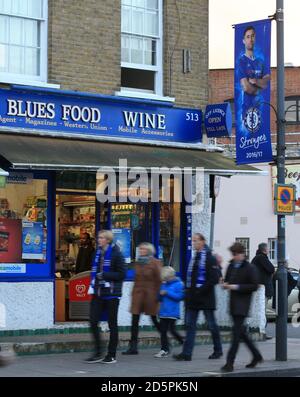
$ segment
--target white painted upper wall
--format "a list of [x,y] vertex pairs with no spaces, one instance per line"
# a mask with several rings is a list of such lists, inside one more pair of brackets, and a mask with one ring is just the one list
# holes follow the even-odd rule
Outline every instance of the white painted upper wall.
[[[250,260],[255,254],[258,244],[262,242],[268,242],[268,238],[277,238],[277,218],[273,211],[272,196],[271,169],[268,165],[256,167],[268,172],[269,176],[234,176],[230,178],[222,178],[220,193],[216,201],[215,231],[214,236],[214,247],[215,251],[222,255],[226,264],[230,258],[230,254],[228,248],[235,240],[235,238],[240,237],[250,238]],[[300,252],[299,248],[300,236],[300,223],[295,223],[295,217],[293,216],[286,216],[286,256],[289,260],[290,267],[300,268]],[[247,224],[241,224],[241,217],[247,218]],[[295,216],[299,219],[300,214]]]

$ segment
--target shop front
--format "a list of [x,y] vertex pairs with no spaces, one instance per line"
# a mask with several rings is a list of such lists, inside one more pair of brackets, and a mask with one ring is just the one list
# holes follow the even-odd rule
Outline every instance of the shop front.
[[[133,274],[133,264],[138,255],[138,245],[146,240],[154,244],[158,256],[165,265],[172,265],[183,277],[191,255],[191,231],[200,231],[209,237],[210,217],[209,174],[232,174],[239,168],[219,153],[210,151],[201,142],[201,112],[193,109],[178,109],[169,105],[150,102],[141,103],[133,100],[52,90],[48,92],[16,87],[9,90],[0,90],[1,105],[0,132],[0,166],[9,174],[0,186],[0,303],[5,306],[5,329],[26,329],[51,327],[56,322],[87,319],[89,297],[86,295],[92,254],[95,248],[97,231],[108,228],[113,230],[115,241],[120,246],[128,266],[127,279],[124,285],[124,297],[121,302],[120,325],[130,325],[130,315],[128,311]],[[167,180],[160,173],[162,167],[167,170],[188,168],[194,170],[198,167],[204,170],[203,204],[201,212],[192,214],[186,210],[187,204],[186,195],[182,194],[182,200],[175,200],[176,192],[185,190],[171,171]],[[114,183],[109,182],[110,200],[99,200],[99,187],[103,181],[99,175],[104,173],[104,167],[114,171],[116,179]],[[146,170],[147,174],[143,188],[137,187],[131,173],[141,176],[138,167]],[[153,200],[153,175],[157,176],[156,190],[157,200]],[[120,179],[125,178],[129,185],[124,189]],[[191,192],[193,181],[192,171],[189,181]],[[167,191],[170,199],[164,199]],[[131,196],[127,194],[131,185]]]

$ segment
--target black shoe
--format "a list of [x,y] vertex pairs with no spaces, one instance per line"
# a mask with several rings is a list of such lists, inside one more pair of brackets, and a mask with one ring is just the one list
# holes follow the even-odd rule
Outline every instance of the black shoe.
[[234,368],[233,369],[233,364],[229,363],[226,363],[221,369],[222,372],[227,372],[225,373],[233,372]]
[[100,361],[102,362],[101,363],[105,364],[109,364],[116,363],[117,362],[116,358],[109,355],[108,355]]
[[182,353],[178,353],[180,354],[174,354],[173,357],[175,360],[180,361],[190,361],[192,360],[191,356],[188,356]]
[[98,363],[102,361],[103,357],[103,356],[96,354],[92,356],[86,359],[85,358],[85,362],[90,364],[94,363]]
[[137,355],[138,353],[139,352],[135,349],[130,348],[126,351],[122,352],[122,355]]
[[262,363],[263,361],[263,357],[260,355],[259,357],[253,358],[253,359],[250,363],[246,365],[246,368],[255,368],[258,363]]
[[210,359],[218,359],[223,356],[223,353],[217,353],[215,352],[208,357]]

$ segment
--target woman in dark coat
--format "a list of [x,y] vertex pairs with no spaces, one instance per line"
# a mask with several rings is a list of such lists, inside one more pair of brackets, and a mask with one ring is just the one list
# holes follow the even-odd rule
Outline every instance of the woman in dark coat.
[[131,355],[138,354],[137,346],[138,342],[138,331],[140,315],[143,313],[147,315],[150,315],[154,325],[159,331],[159,324],[157,320],[157,316],[159,309],[159,293],[161,282],[161,271],[162,265],[160,261],[154,258],[155,250],[154,246],[149,243],[143,243],[139,245],[139,258],[135,266],[135,275],[134,284],[132,292],[132,298],[131,311],[132,315],[131,338],[129,347],[127,351],[123,352],[123,354]]
[[245,367],[249,368],[253,368],[259,363],[263,361],[263,358],[258,350],[247,334],[244,323],[249,311],[253,292],[257,290],[258,286],[258,280],[256,268],[245,260],[245,249],[243,245],[239,243],[235,243],[230,248],[233,258],[229,265],[225,278],[224,288],[230,291],[230,312],[233,321],[232,338],[232,343],[227,355],[227,360],[226,365],[222,367],[222,371],[227,372],[232,372],[235,359],[241,338],[243,340],[253,355],[253,360]]

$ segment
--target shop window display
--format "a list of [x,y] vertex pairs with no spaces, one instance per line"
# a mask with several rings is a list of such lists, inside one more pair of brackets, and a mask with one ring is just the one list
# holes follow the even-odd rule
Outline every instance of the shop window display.
[[47,181],[34,179],[27,175],[20,179],[14,178],[13,174],[8,178],[6,186],[0,188],[0,263],[46,263],[47,225]]

